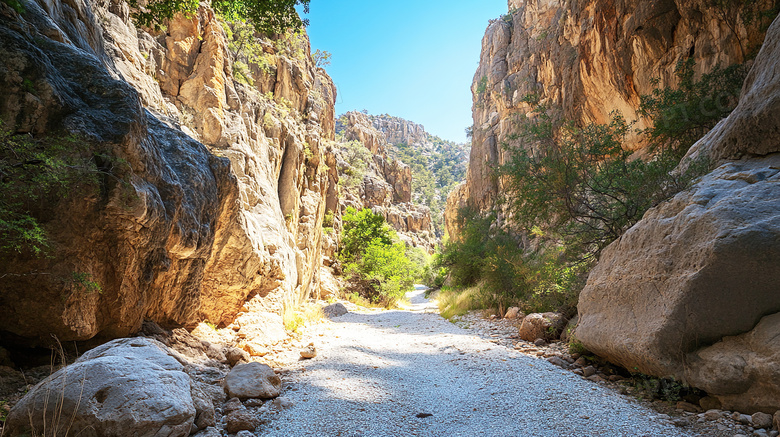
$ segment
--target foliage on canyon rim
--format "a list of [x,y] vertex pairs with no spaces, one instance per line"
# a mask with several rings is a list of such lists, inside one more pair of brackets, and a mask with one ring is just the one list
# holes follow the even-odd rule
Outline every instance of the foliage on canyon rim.
[[[282,34],[289,29],[298,29],[308,24],[308,20],[301,19],[295,8],[300,5],[305,13],[308,13],[310,0],[281,0],[275,1],[253,0],[212,0],[210,4],[215,11],[229,21],[243,20],[251,22],[258,31],[267,35]],[[152,0],[148,1],[128,0],[129,5],[134,9],[133,16],[137,23],[146,26],[160,28],[165,21],[171,19],[179,12],[189,16],[195,13],[200,5],[200,0]]]

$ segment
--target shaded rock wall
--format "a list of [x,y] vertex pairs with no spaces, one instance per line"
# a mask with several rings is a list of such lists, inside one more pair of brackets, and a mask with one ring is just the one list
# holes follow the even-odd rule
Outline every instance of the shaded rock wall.
[[[203,320],[225,325],[234,319],[248,299],[271,313],[279,313],[284,305],[294,305],[315,287],[319,270],[321,227],[329,185],[333,182],[325,168],[324,139],[333,139],[335,88],[323,70],[315,68],[306,45],[302,59],[273,52],[275,65],[270,72],[255,72],[257,89],[234,81],[225,33],[209,8],[201,8],[192,19],[176,18],[159,35],[134,28],[124,2],[90,3],[31,2],[22,17],[0,3],[0,52],[3,56],[0,117],[17,132],[77,134],[127,165],[114,172],[123,182],[107,181],[100,193],[77,194],[46,206],[43,217],[54,248],[50,257],[13,256],[0,266],[0,305],[2,341],[47,341],[52,333],[64,341],[123,336],[138,330],[144,317],[166,325],[192,325]],[[87,294],[69,279],[74,272],[89,274],[102,291]]]

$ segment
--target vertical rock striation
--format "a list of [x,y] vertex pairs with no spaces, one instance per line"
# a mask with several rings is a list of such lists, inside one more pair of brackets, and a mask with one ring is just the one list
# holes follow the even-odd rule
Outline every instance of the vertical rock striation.
[[[273,64],[267,71],[254,71],[255,87],[234,81],[231,54],[223,27],[210,8],[203,7],[191,18],[176,17],[162,34],[135,28],[125,2],[93,3],[80,1],[65,3],[32,1],[21,16],[0,2],[0,53],[6,61],[0,69],[0,118],[16,132],[37,135],[77,135],[98,151],[112,157],[115,166],[97,192],[78,193],[44,206],[41,216],[53,246],[51,255],[42,259],[25,254],[12,255],[0,268],[0,305],[2,341],[47,341],[52,333],[64,341],[125,336],[139,329],[144,317],[165,325],[193,325],[204,320],[223,325],[231,322],[247,304],[268,311],[270,323],[281,323],[280,312],[285,305],[295,305],[318,285],[321,227],[329,187],[334,181],[327,172],[324,140],[333,139],[335,87],[325,72],[314,66],[305,37],[297,55],[278,50],[271,42],[263,42]],[[85,274],[100,286],[100,292],[87,292],[71,279],[75,273]]]
[[[759,48],[763,38],[762,25],[767,24],[764,19],[755,19],[747,27],[737,15],[748,10],[715,8],[705,1],[680,0],[635,2],[604,0],[573,2],[554,0],[509,0],[509,13],[491,22],[483,39],[480,61],[472,86],[473,102],[473,138],[466,188],[454,191],[449,202],[450,211],[465,203],[484,211],[494,208],[497,193],[501,192],[501,180],[492,176],[492,167],[505,161],[503,144],[515,141],[516,120],[531,111],[531,101],[553,109],[561,116],[578,121],[604,123],[613,111],[620,111],[627,120],[637,120],[636,129],[645,127],[645,121],[638,117],[639,96],[653,92],[655,78],[661,88],[676,84],[675,68],[679,60],[694,59],[697,76],[716,67],[745,62],[748,54]],[[635,148],[643,147],[634,137]],[[448,215],[448,223],[454,223],[453,215]]]

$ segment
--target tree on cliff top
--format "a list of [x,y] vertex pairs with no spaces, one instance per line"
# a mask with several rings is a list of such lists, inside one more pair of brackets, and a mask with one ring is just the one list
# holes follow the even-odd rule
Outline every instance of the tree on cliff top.
[[[302,20],[295,9],[296,5],[301,5],[305,13],[308,13],[310,0],[211,0],[211,7],[218,13],[230,21],[242,19],[252,22],[258,31],[267,34],[281,34],[292,28],[299,28],[308,24],[308,20]],[[133,15],[134,19],[141,25],[158,27],[166,20],[173,18],[178,13],[192,15],[200,5],[200,0],[128,0],[129,5],[136,10]]]

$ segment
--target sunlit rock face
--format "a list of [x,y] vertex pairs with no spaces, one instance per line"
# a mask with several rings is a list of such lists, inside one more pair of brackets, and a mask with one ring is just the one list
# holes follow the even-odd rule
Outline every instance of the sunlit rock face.
[[777,289],[780,277],[780,143],[780,20],[775,20],[746,80],[737,108],[693,147],[681,165],[686,165],[688,159],[705,156],[718,167],[691,188],[647,212],[641,221],[605,249],[580,296],[578,338],[590,350],[628,368],[659,376],[670,376],[704,390],[720,399],[724,408],[748,412],[763,411],[772,413],[780,408],[780,374],[777,369],[780,296]]
[[[358,199],[350,197],[350,192],[341,197],[341,211],[350,206],[358,208],[370,208],[375,213],[383,216],[392,227],[398,232],[401,239],[409,246],[422,248],[432,254],[437,242],[430,211],[427,207],[412,203],[412,177],[411,168],[406,164],[390,157],[387,150],[389,138],[404,141],[428,137],[422,126],[397,118],[395,123],[377,123],[376,118],[359,112],[347,112],[344,117],[344,125],[339,127],[344,131],[344,140],[357,141],[363,144],[373,155],[357,193]],[[385,126],[383,132],[376,125]]]
[[[778,22],[773,23],[762,46],[767,19],[745,23],[736,17],[745,11],[718,8],[705,1],[575,2],[509,0],[510,13],[491,23],[483,40],[481,60],[472,85],[474,107],[473,144],[467,181],[448,197],[447,220],[449,234],[457,236],[456,213],[463,205],[494,212],[503,181],[492,176],[492,168],[506,160],[505,142],[517,146],[515,121],[529,112],[533,101],[556,109],[559,116],[582,122],[604,123],[617,110],[638,129],[648,126],[638,115],[639,96],[649,94],[656,87],[676,86],[675,68],[679,60],[694,59],[696,76],[716,67],[745,62],[762,47],[743,88],[737,109],[692,148],[682,167],[696,157],[708,157],[714,170],[691,188],[647,212],[643,219],[605,250],[580,297],[577,337],[589,350],[627,368],[662,377],[672,377],[701,388],[718,397],[727,409],[774,412],[778,407],[777,347],[771,340],[776,334],[780,301],[777,294],[780,233],[777,211],[780,206],[778,147],[780,143],[779,107]],[[641,157],[644,145],[634,136],[627,139]],[[498,221],[510,220],[498,210]]]
[[[0,2],[0,53],[4,60],[0,82],[0,114],[5,126],[20,133],[76,135],[94,144],[95,150],[117,158],[116,180],[108,178],[97,191],[78,193],[42,206],[40,214],[53,245],[49,257],[14,256],[0,263],[0,327],[4,341],[14,339],[26,343],[49,340],[53,334],[63,341],[124,336],[136,331],[145,317],[164,325],[193,325],[203,320],[225,325],[236,317],[247,300],[270,313],[279,313],[284,305],[294,305],[318,286],[321,228],[328,191],[337,179],[326,167],[325,139],[333,139],[335,88],[329,77],[312,63],[306,38],[299,56],[278,52],[271,43],[263,43],[273,61],[268,71],[254,71],[254,87],[235,81],[225,33],[210,8],[202,8],[190,19],[178,17],[161,34],[134,27],[124,2],[43,2],[31,3],[22,17]],[[100,285],[100,291],[89,292],[72,280],[75,273]]]
[[[762,23],[754,21],[748,27],[736,19],[736,10],[721,10],[704,1],[624,1],[590,0],[579,2],[548,0],[510,1],[508,5],[510,12],[490,24],[483,39],[480,62],[473,81],[473,140],[467,180],[468,203],[482,210],[491,210],[502,187],[500,179],[491,177],[492,167],[505,161],[504,143],[513,143],[512,135],[517,133],[516,120],[531,110],[529,99],[561,112],[561,116],[585,122],[606,123],[613,111],[620,111],[627,120],[637,120],[636,129],[647,126],[637,114],[640,95],[649,94],[654,88],[652,81],[657,78],[659,87],[674,85],[677,80],[674,72],[678,61],[692,58],[697,75],[717,67],[743,62],[763,41]],[[636,148],[642,147],[635,138],[629,138]],[[453,194],[455,205],[463,191]]]

